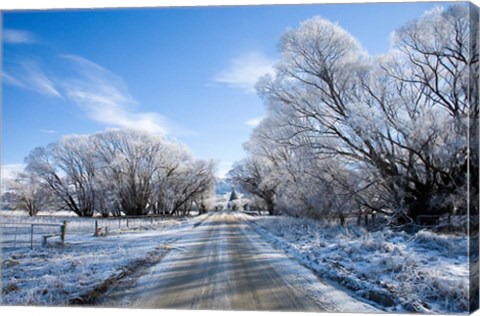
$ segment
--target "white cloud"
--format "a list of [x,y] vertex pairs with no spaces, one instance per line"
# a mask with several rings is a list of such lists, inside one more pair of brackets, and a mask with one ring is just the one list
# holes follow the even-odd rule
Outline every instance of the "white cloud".
[[228,67],[215,75],[214,80],[215,82],[225,84],[230,87],[243,89],[246,93],[251,93],[255,92],[255,84],[261,76],[268,74],[273,74],[273,65],[275,61],[257,52],[250,52],[233,59]]
[[251,127],[255,127],[258,126],[263,119],[263,115],[262,117],[258,117],[254,118],[251,119],[246,121],[245,124]]
[[13,76],[8,73],[8,72],[4,70],[2,73],[2,78],[4,83],[20,87],[26,88],[24,84],[21,80],[17,79]]
[[1,167],[1,177],[2,181],[9,179],[11,179],[15,177],[17,173],[21,172],[24,170],[25,166],[24,164],[2,164]]
[[64,81],[63,88],[68,99],[73,101],[86,111],[87,115],[93,120],[111,127],[121,127],[141,130],[156,134],[167,134],[165,118],[157,113],[145,112],[136,112],[134,107],[138,106],[138,102],[131,96],[122,78],[97,64],[89,60],[79,56],[73,55],[67,55],[62,57],[70,62],[73,67],[74,73],[73,77]]
[[38,68],[34,65],[33,65],[27,69],[28,78],[33,89],[37,90],[40,93],[50,96],[61,97],[60,93],[57,89],[54,82],[43,72]]
[[24,60],[15,64],[15,66],[11,69],[3,71],[2,76],[5,83],[37,92],[44,95],[54,97],[61,97],[60,93],[54,79],[44,71],[37,62],[30,60]]
[[[179,134],[192,134],[193,132],[182,128],[170,122],[158,113],[137,111],[138,103],[131,95],[123,79],[117,75],[97,64],[85,58],[75,55],[63,55],[62,60],[67,61],[66,73],[55,76],[43,70],[39,63],[31,60],[22,60],[8,64],[7,69],[2,72],[4,83],[33,91],[46,96],[63,98],[81,107],[89,118],[108,127],[115,127],[137,129],[156,134],[165,134],[172,131]],[[41,132],[51,134],[55,132],[51,130],[41,130]]]
[[27,31],[15,29],[5,29],[3,32],[3,40],[5,43],[12,44],[31,44],[36,42],[37,41],[33,33]]

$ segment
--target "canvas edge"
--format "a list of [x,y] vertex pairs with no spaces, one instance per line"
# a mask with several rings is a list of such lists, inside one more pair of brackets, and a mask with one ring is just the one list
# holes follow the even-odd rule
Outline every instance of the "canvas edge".
[[478,170],[480,153],[479,150],[479,122],[478,118],[479,104],[479,73],[478,69],[479,45],[478,31],[479,27],[479,7],[470,1],[469,6],[469,15],[470,41],[469,58],[471,62],[469,71],[470,81],[469,93],[470,113],[468,136],[469,144],[468,171],[469,183],[467,192],[469,201],[467,202],[469,215],[468,227],[469,247],[469,312],[472,313],[479,309],[479,209],[479,184],[479,177]]

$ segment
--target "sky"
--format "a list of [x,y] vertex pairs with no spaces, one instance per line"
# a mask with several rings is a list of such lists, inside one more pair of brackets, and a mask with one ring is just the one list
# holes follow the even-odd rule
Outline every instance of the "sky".
[[390,46],[389,37],[393,31],[432,7],[448,3],[419,3],[335,4],[225,7],[219,6],[201,7],[28,11],[2,11],[2,177],[7,177],[23,166],[24,159],[33,148],[50,144],[69,134],[90,134],[110,128],[128,128],[139,129],[171,138],[188,145],[195,157],[215,160],[218,164],[217,176],[223,176],[234,162],[246,157],[242,146],[264,114],[264,105],[253,89],[258,78],[273,71],[272,67],[279,58],[278,43],[283,33],[289,28],[296,28],[303,21],[318,15],[337,23],[353,35],[371,55],[386,53]]

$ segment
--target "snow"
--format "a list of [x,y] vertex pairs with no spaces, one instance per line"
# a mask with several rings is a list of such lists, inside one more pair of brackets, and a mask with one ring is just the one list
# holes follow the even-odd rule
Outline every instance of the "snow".
[[290,254],[307,267],[315,271],[321,276],[352,291],[356,296],[372,301],[387,312],[458,313],[468,313],[468,265],[467,240],[466,236],[441,235],[424,230],[411,234],[386,228],[382,230],[370,232],[359,226],[343,227],[336,225],[322,224],[312,219],[284,217],[253,217],[242,214],[266,240]]
[[[326,283],[315,281],[307,275],[308,270],[296,265],[294,261],[277,260],[275,265],[281,275],[293,284],[300,284],[304,292],[331,302],[331,306],[342,307],[346,311],[356,310],[346,303],[353,302],[351,296],[389,312],[466,313],[468,305],[468,268],[467,239],[463,236],[437,234],[423,230],[413,234],[387,229],[376,231],[368,231],[359,226],[343,227],[325,224],[313,220],[278,216],[274,217],[256,217],[235,213],[250,224],[261,237],[245,231],[243,235],[249,238],[248,244],[257,247],[261,257],[261,249],[268,249],[269,243],[289,254],[307,268],[316,272]],[[168,250],[169,245],[185,239],[184,244],[191,240],[191,229],[211,214],[206,214],[190,220],[170,219],[130,229],[123,228],[106,237],[92,237],[89,221],[82,219],[70,224],[72,234],[67,234],[65,247],[60,246],[53,241],[47,248],[36,247],[33,251],[27,247],[3,250],[2,265],[2,305],[62,305],[91,291],[108,279],[119,275],[133,263],[154,252],[160,255]],[[163,265],[155,265],[138,283],[147,282],[148,275],[160,273],[175,263],[180,249],[173,249],[162,261]],[[37,221],[47,222],[47,218],[37,217]],[[60,221],[60,217],[49,221]]]
[[203,220],[208,215],[203,215],[190,220],[179,220],[173,219],[157,222],[150,226],[129,230],[123,229],[105,237],[92,237],[91,233],[87,234],[78,229],[76,234],[67,234],[65,246],[51,245],[45,248],[36,248],[32,250],[28,248],[4,249],[2,260],[2,290],[1,305],[65,305],[71,300],[79,297],[92,290],[108,279],[119,275],[123,270],[136,261],[145,257],[151,251],[161,251],[164,246],[179,237],[183,231],[191,229],[195,224]]
[[[278,273],[288,284],[294,285],[299,288],[310,297],[314,298],[328,311],[354,313],[378,313],[381,311],[370,304],[370,302],[365,303],[360,299],[352,298],[349,292],[326,283],[320,281],[308,268],[301,266],[294,260],[285,260],[284,253],[279,253],[269,250],[271,246],[261,240],[264,234],[259,235],[246,232],[243,234],[250,240],[249,244],[257,248],[260,257],[264,260],[274,260],[273,265]],[[241,213],[236,213],[238,216],[243,217]]]
[[[213,214],[209,222],[185,234],[172,245],[172,250],[162,259],[162,263],[153,266],[131,285],[118,284],[118,289],[106,294],[106,300],[101,306],[108,306],[138,308],[159,308],[218,309],[222,310],[241,309],[252,310],[256,307],[261,309],[267,306],[279,306],[278,299],[292,296],[300,298],[302,304],[296,307],[311,311],[330,311],[376,313],[381,311],[367,303],[351,297],[350,294],[323,282],[310,270],[302,266],[293,258],[286,255],[283,250],[275,249],[250,227],[243,217],[238,221],[231,220],[240,213],[222,212]],[[262,296],[261,303],[252,298]],[[263,284],[269,284],[268,290]],[[243,290],[248,283],[248,290]],[[242,242],[238,243],[240,237]]]
[[[35,215],[39,217],[44,216],[53,216],[74,217],[78,217],[75,213],[71,211],[62,210],[60,211],[41,211]],[[26,211],[22,210],[1,210],[0,213],[2,217],[10,217],[14,216],[19,217],[25,217],[27,213]]]

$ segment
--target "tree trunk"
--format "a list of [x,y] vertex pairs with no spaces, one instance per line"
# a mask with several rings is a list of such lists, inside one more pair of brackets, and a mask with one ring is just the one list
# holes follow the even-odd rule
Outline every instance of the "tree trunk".
[[274,202],[273,203],[272,199],[265,199],[265,201],[267,205],[267,210],[270,216],[271,215],[275,215]]

